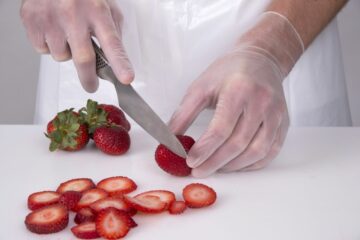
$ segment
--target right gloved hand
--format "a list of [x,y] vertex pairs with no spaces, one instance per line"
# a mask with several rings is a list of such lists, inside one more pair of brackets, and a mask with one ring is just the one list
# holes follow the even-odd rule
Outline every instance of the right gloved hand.
[[96,75],[95,62],[95,55],[91,41],[91,36],[95,36],[98,40],[115,74],[120,81],[125,84],[131,83],[134,78],[134,73],[122,43],[121,32],[123,17],[121,12],[114,0],[23,0],[20,13],[28,35],[35,49],[40,53],[45,54],[50,53],[56,61],[64,61],[72,58],[76,67],[80,81],[84,89],[89,92],[95,92],[98,87],[98,80]]

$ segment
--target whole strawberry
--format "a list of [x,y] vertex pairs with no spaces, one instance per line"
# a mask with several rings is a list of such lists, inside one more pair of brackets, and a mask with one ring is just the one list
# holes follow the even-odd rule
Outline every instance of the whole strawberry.
[[82,108],[79,112],[81,117],[88,126],[90,135],[94,133],[95,129],[101,126],[106,126],[115,125],[123,127],[125,130],[130,131],[130,124],[126,118],[123,112],[118,108],[112,105],[99,104],[95,101],[89,99],[85,108]]
[[99,107],[100,108],[104,110],[107,114],[107,121],[108,123],[112,123],[123,127],[126,131],[130,131],[131,127],[131,126],[122,110],[121,110],[117,107],[113,105],[104,104],[100,104]]
[[119,126],[102,126],[97,128],[96,128],[94,132],[93,137],[95,144],[99,149],[105,153],[112,155],[120,155],[126,153],[130,147],[130,137],[127,131],[123,128]]
[[[177,155],[171,151],[165,146],[161,144],[157,147],[155,154],[155,159],[160,168],[164,170],[166,172],[173,175],[178,176],[186,176],[190,174],[191,173],[191,169],[186,163],[186,159],[181,157]],[[195,142],[194,139],[189,136],[183,136],[179,135],[177,137],[183,146],[186,152],[188,152],[191,148]]]
[[62,112],[59,112],[55,118],[48,123],[47,128],[47,133],[45,134],[51,141],[49,148],[50,151],[54,151],[58,149],[69,151],[74,151],[79,150],[85,147],[89,140],[88,130],[87,125],[83,123],[78,113],[74,112],[73,109],[69,109]]

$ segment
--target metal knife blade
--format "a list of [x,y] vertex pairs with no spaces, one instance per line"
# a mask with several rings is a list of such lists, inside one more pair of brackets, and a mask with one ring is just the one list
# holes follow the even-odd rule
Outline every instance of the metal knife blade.
[[133,88],[131,85],[125,85],[119,82],[112,70],[103,52],[92,39],[93,46],[96,54],[96,72],[99,77],[110,81],[114,84],[118,99],[119,106],[136,122],[148,133],[158,141],[167,147],[173,152],[186,159],[187,156],[186,152],[182,145],[174,134],[169,129],[165,123],[161,119],[152,109]]

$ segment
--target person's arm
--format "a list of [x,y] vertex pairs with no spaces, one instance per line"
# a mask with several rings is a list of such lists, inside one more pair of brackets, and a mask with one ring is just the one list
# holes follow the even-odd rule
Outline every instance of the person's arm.
[[204,108],[215,108],[214,115],[207,129],[196,142],[188,153],[187,164],[193,168],[192,173],[195,177],[205,177],[219,170],[223,172],[230,172],[242,170],[253,170],[262,168],[271,162],[278,154],[284,142],[289,125],[289,118],[282,83],[304,51],[341,8],[345,4],[346,0],[274,0],[238,40],[232,50],[216,60],[192,83],[179,107],[175,112],[169,124],[172,131],[178,134],[184,133]]
[[272,11],[277,12],[281,14],[287,18],[293,25],[301,37],[306,49],[316,37],[336,15],[346,3],[348,0],[273,0],[269,6],[268,5],[267,11]]

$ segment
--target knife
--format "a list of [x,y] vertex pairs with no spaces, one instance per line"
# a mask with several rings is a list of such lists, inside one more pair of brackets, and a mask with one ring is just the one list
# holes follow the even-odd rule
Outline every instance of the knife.
[[160,143],[168,147],[171,151],[184,158],[188,157],[187,156],[186,152],[182,145],[174,134],[169,129],[165,123],[161,119],[133,88],[130,84],[126,85],[119,82],[112,70],[101,48],[92,40],[92,42],[96,56],[96,70],[98,77],[113,83],[115,87],[118,99],[119,106],[136,122],[149,134],[153,137]]

